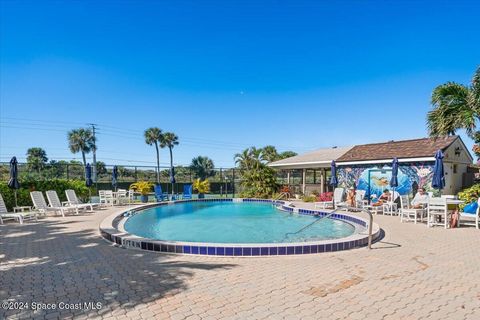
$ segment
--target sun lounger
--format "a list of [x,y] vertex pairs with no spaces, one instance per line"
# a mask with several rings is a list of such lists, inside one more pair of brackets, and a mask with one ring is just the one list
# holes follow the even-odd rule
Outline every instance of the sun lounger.
[[56,213],[56,214],[60,213],[64,218],[65,214],[65,208],[60,206],[61,207],[56,207],[48,206],[42,193],[43,192],[37,191],[32,191],[34,192],[30,192],[30,195],[35,209],[39,211],[41,213],[46,215],[48,211],[52,211]]
[[82,203],[78,198],[75,192],[75,190],[71,189],[67,189],[69,190],[65,190],[66,195],[68,203],[71,206],[76,206],[83,209],[84,208],[89,208],[91,212],[92,210],[93,212],[93,208],[98,206],[101,204],[97,203]]
[[21,224],[23,224],[23,221],[28,220],[33,220],[37,221],[37,212],[31,211],[12,212],[8,212],[3,198],[1,194],[0,195],[0,224],[3,224],[4,219],[5,220],[15,220],[19,222]]

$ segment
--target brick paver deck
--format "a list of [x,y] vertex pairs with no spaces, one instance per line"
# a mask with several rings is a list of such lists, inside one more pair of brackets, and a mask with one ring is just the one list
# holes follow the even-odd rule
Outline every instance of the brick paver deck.
[[[423,224],[400,223],[398,217],[376,216],[376,221],[385,231],[385,237],[374,245],[371,251],[364,248],[341,252],[289,257],[237,258],[202,257],[169,255],[117,248],[100,238],[97,225],[114,209],[109,209],[90,215],[45,218],[36,223],[0,225],[0,301],[10,300],[29,304],[29,310],[0,310],[0,318],[56,318],[153,319],[427,319],[480,319],[480,232],[472,228],[445,230],[441,228],[429,229]],[[101,309],[60,310],[60,302],[74,304],[89,302],[101,302]],[[33,303],[55,303],[56,310],[32,310]]]

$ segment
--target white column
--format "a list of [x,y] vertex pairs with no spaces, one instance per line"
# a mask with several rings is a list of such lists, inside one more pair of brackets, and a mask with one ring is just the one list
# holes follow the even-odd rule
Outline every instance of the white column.
[[287,184],[289,187],[290,183],[290,170],[288,170],[287,173]]
[[304,169],[306,168],[302,169],[302,193],[305,194],[306,188],[306,169]]
[[321,182],[320,192],[323,193],[325,192],[325,170],[323,167],[321,170],[321,180],[320,184]]

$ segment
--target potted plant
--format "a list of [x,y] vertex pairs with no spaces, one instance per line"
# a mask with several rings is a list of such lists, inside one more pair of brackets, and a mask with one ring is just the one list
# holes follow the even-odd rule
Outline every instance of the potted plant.
[[139,181],[130,185],[130,189],[131,189],[141,194],[140,198],[142,203],[147,203],[148,201],[148,194],[152,191],[153,185],[153,183],[146,181]]
[[198,198],[201,199],[205,198],[205,194],[210,192],[210,184],[208,180],[208,179],[203,180],[197,179],[193,182],[193,189],[198,192]]

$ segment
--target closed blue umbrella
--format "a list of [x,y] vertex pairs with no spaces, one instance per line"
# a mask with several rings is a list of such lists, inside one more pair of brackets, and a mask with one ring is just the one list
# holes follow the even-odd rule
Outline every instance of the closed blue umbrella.
[[390,181],[390,185],[393,189],[397,187],[398,187],[398,169],[399,163],[397,158],[394,158],[392,162],[392,176]]
[[330,185],[335,188],[337,187],[338,183],[336,168],[336,164],[334,160],[332,160],[331,165],[331,172]]
[[117,166],[114,166],[112,172],[112,185],[115,189],[116,190],[118,182],[117,179],[118,181],[118,170]]
[[86,168],[86,178],[85,183],[87,187],[91,187],[93,185],[92,176],[92,171],[91,167],[89,163],[87,163]]
[[434,188],[440,190],[444,188],[445,186],[445,182],[444,169],[443,160],[444,156],[441,150],[438,150],[435,155],[435,163],[433,171],[432,186]]
[[16,158],[15,156],[11,158],[10,165],[10,178],[8,182],[8,187],[14,190],[15,204],[15,206],[18,206],[17,199],[17,191],[20,187],[20,185],[18,179],[18,163]]
[[392,201],[394,201],[395,194],[395,190],[398,186],[398,177],[399,163],[397,158],[394,158],[392,162],[392,176],[390,181],[390,185],[392,188]]

